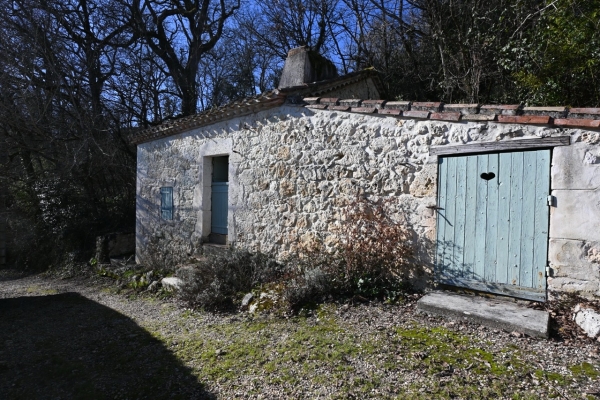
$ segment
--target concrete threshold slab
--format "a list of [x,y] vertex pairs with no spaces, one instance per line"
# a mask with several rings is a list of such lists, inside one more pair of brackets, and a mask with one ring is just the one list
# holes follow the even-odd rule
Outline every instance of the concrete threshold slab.
[[510,332],[515,331],[526,334],[532,337],[548,338],[549,312],[531,309],[526,307],[506,300],[492,299],[476,296],[470,296],[447,292],[432,292],[420,299],[417,304],[417,310],[424,312],[465,320],[498,329],[506,330]]

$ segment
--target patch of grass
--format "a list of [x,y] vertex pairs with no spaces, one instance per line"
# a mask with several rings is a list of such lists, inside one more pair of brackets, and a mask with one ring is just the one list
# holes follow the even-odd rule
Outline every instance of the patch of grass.
[[54,289],[47,289],[43,288],[40,286],[36,285],[32,285],[32,286],[27,287],[26,291],[28,294],[49,295],[53,295],[61,293],[58,290]]
[[421,360],[430,375],[449,369],[469,369],[481,374],[503,375],[509,372],[508,365],[499,361],[490,353],[473,345],[471,338],[459,334],[442,327],[432,328],[415,327],[411,329],[396,329],[403,350],[410,356]]
[[599,366],[595,367],[591,364],[584,361],[583,363],[569,367],[569,368],[575,377],[585,377],[593,379],[597,379],[600,377]]
[[[212,326],[213,333],[210,339],[202,333],[188,334],[187,340],[175,336],[165,339],[178,357],[194,367],[200,378],[204,380],[232,380],[240,376],[261,376],[266,383],[286,386],[295,385],[301,380],[322,384],[328,383],[329,378],[313,373],[320,366],[335,364],[337,372],[342,376],[349,373],[354,369],[351,363],[354,358],[370,356],[383,349],[383,344],[371,339],[358,339],[356,333],[338,325],[334,319],[328,317],[330,310],[324,309],[319,312],[320,317],[319,322],[296,316],[292,321],[273,320],[268,323],[264,321],[236,322]],[[372,376],[360,382],[345,382],[361,392],[367,392],[377,385],[377,380]],[[297,368],[300,362],[306,368]]]
[[565,384],[566,382],[566,377],[563,375],[559,373],[542,370],[537,369],[539,370],[535,370],[534,374],[536,378],[547,381],[561,384]]

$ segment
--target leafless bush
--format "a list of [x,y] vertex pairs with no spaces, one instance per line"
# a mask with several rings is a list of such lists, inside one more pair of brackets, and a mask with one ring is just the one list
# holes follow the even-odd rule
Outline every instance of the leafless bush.
[[234,300],[239,294],[248,292],[255,287],[261,284],[278,281],[283,275],[283,265],[278,263],[272,258],[264,254],[255,254],[240,250],[235,250],[221,255],[215,255],[202,260],[198,263],[178,270],[177,275],[185,282],[180,292],[179,297],[191,305],[214,309],[219,308],[229,308],[233,306]]
[[381,200],[376,202],[365,199],[359,199],[349,204],[344,211],[343,231],[345,235],[342,255],[344,268],[339,277],[344,288],[350,292],[363,294],[372,297],[395,297],[399,292],[407,287],[409,278],[419,266],[415,258],[415,236],[405,219],[401,219],[402,215],[394,215],[394,200]]
[[159,238],[152,237],[145,247],[143,260],[141,260],[141,263],[150,268],[155,269],[169,269],[173,270],[176,266],[178,257],[163,244],[165,243],[160,243]]
[[298,311],[307,304],[320,302],[331,296],[358,296],[371,299],[394,300],[410,287],[408,279],[417,272],[419,265],[416,259],[414,235],[407,224],[397,218],[391,201],[378,201],[357,200],[346,207],[340,235],[340,249],[334,253],[318,250],[288,259],[281,263],[266,255],[237,250],[226,254],[213,256],[191,266],[178,270],[178,276],[184,280],[184,286],[180,293],[181,298],[192,305],[210,308],[225,308],[233,306],[235,299],[261,285],[268,283],[281,283],[283,299],[291,310]]
[[291,271],[283,293],[291,309],[296,311],[307,304],[319,301],[330,295],[355,296],[372,299],[393,300],[410,288],[410,278],[418,274],[421,266],[416,257],[416,245],[415,236],[408,224],[394,213],[394,205],[391,200],[374,202],[364,199],[359,199],[348,204],[344,209],[339,241],[342,245],[338,251],[330,253],[316,251],[300,259],[287,261]]

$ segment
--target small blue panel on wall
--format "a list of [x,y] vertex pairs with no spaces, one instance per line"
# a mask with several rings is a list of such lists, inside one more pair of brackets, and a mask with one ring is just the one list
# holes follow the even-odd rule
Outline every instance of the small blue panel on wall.
[[162,219],[167,220],[173,220],[173,187],[163,187],[160,189],[161,197],[161,215]]

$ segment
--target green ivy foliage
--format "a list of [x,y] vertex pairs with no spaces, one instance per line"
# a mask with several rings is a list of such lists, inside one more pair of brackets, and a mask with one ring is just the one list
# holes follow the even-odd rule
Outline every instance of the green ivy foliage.
[[558,0],[548,3],[548,9],[544,11],[536,24],[521,37],[513,39],[503,50],[503,66],[511,72],[516,85],[516,96],[530,105],[567,105],[580,107],[600,105],[600,0]]

